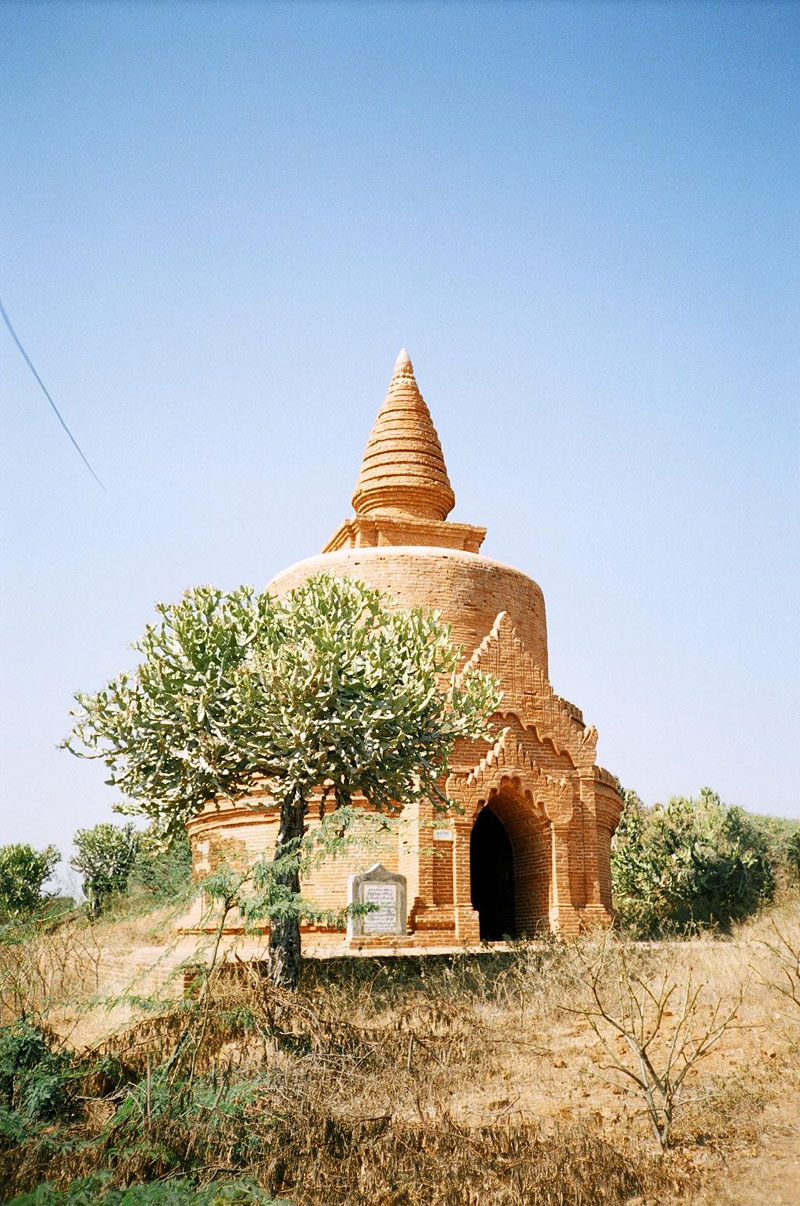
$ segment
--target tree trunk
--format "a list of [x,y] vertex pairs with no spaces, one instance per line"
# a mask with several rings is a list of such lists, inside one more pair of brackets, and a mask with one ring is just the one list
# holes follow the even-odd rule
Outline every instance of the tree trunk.
[[274,883],[287,898],[287,904],[281,915],[272,919],[270,927],[270,978],[277,987],[295,989],[299,978],[301,953],[300,916],[299,909],[294,906],[298,899],[300,890],[299,875],[300,845],[304,832],[304,821],[307,811],[306,801],[284,800],[281,805],[280,826],[273,861],[279,864],[274,871]]

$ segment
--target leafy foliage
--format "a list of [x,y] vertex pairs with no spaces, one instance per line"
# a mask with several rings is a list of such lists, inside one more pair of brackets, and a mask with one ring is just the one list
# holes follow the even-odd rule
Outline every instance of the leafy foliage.
[[786,858],[789,866],[795,879],[800,880],[800,827],[786,842]]
[[666,804],[647,809],[633,792],[624,792],[625,805],[619,827],[612,843],[612,879],[616,907],[623,922],[636,934],[649,937],[665,931],[686,932],[699,925],[729,926],[731,922],[753,913],[774,894],[775,879],[764,835],[741,808],[725,805],[713,790],[704,787],[696,800],[675,796]]
[[389,611],[383,596],[359,583],[319,574],[280,600],[246,586],[229,594],[205,586],[188,591],[177,605],[159,605],[160,623],[149,626],[135,648],[143,657],[133,676],[124,673],[95,695],[78,694],[73,733],[65,744],[74,754],[103,759],[111,773],[108,783],[120,787],[127,800],[120,810],[152,817],[162,833],[175,833],[212,798],[239,798],[265,779],[276,801],[307,799],[315,787],[326,783],[338,806],[349,804],[354,793],[362,793],[375,807],[386,808],[399,801],[438,794],[437,783],[456,738],[480,733],[498,698],[494,684],[476,671],[445,694],[440,682],[454,671],[458,656],[439,617],[421,610]]
[[779,884],[785,886],[800,880],[800,821],[791,819],[748,812],[748,818],[764,838],[768,855]]
[[0,1145],[22,1142],[36,1125],[51,1122],[68,1114],[71,1106],[70,1087],[73,1071],[71,1058],[67,1053],[56,1048],[52,1035],[19,1019],[12,1026],[0,1027]]
[[60,860],[60,853],[52,844],[39,853],[27,844],[13,844],[0,847],[0,919],[19,918],[35,912],[45,901],[43,886]]
[[128,880],[128,891],[133,897],[146,894],[149,904],[158,905],[170,902],[185,895],[191,883],[192,862],[189,838],[185,830],[177,832],[166,844],[151,825],[141,833],[136,858]]
[[12,1199],[10,1206],[93,1206],[96,1202],[106,1206],[291,1206],[276,1201],[250,1181],[216,1182],[202,1188],[183,1178],[137,1185],[124,1189],[117,1189],[107,1186],[108,1177],[102,1174],[74,1181],[68,1188],[61,1190],[46,1182],[35,1190]]
[[78,830],[74,838],[77,853],[71,860],[71,866],[83,874],[83,886],[92,912],[95,916],[100,913],[111,895],[125,890],[130,873],[135,863],[140,843],[139,835],[132,822],[122,827],[107,823],[101,823],[89,829]]
[[[133,677],[124,673],[95,695],[79,695],[73,734],[66,744],[75,754],[103,759],[126,798],[119,811],[149,815],[161,837],[173,837],[209,800],[234,799],[267,789],[281,816],[268,890],[259,893],[269,907],[271,953],[276,981],[290,986],[297,981],[300,953],[300,869],[303,857],[304,820],[313,790],[322,788],[321,815],[328,797],[335,802],[338,829],[344,838],[354,796],[360,794],[378,811],[395,811],[412,800],[426,799],[447,806],[439,785],[457,738],[488,736],[486,725],[500,698],[494,681],[475,670],[455,678],[459,653],[437,615],[423,610],[392,610],[389,599],[358,582],[320,574],[280,599],[245,586],[229,595],[205,586],[188,592],[176,606],[159,605],[160,623],[149,626],[136,647],[143,657]],[[226,884],[219,893],[226,910],[234,900]]]

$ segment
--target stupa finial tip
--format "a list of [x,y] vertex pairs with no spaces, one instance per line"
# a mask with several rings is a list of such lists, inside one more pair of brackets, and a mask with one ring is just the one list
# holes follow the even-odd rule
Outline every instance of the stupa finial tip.
[[396,374],[401,372],[413,375],[413,366],[407,351],[404,346],[400,352],[395,363],[394,373]]

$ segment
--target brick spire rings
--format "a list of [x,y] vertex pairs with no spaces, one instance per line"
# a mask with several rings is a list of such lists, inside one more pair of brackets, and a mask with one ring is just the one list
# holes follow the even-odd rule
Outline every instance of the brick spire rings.
[[456,503],[450,483],[439,439],[426,404],[418,388],[408,353],[403,349],[397,359],[387,396],[374,424],[363,459],[352,502],[357,515],[403,515],[442,522]]

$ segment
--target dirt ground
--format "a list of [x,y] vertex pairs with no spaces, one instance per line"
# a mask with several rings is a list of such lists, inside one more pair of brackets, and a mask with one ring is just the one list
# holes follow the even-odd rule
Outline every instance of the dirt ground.
[[[666,1155],[696,1188],[669,1201],[632,1201],[629,1206],[672,1206],[680,1201],[711,1206],[800,1206],[800,1004],[777,990],[800,974],[775,955],[775,934],[788,936],[795,950],[800,942],[800,910],[795,899],[725,940],[654,944],[642,956],[645,967],[701,987],[700,1003],[693,1024],[698,1033],[711,1023],[715,1001],[727,1008],[743,994],[736,1018],[686,1080],[686,1101],[676,1122],[674,1150]],[[410,1047],[400,1075],[428,1080],[432,1102],[462,1124],[475,1127],[510,1119],[536,1119],[544,1128],[589,1123],[621,1150],[634,1141],[642,1151],[655,1149],[643,1105],[618,1067],[628,1060],[624,1042],[610,1034],[611,1055],[592,1029],[575,993],[575,960],[584,957],[580,952],[538,951],[531,946],[500,980],[471,995],[450,984],[442,1004],[442,1017],[458,1019],[477,1051],[468,1067],[452,1062],[425,1069],[426,1049]],[[175,942],[172,921],[166,913],[109,923],[64,940],[64,950],[51,950],[39,963],[43,992],[50,985],[49,1021],[80,1050],[125,1027],[137,1015],[137,997],[156,992],[174,993],[183,977],[170,978],[181,961],[192,956],[191,940]],[[418,1006],[396,999],[384,1008],[364,992],[351,996],[356,1022],[402,1025]],[[397,1109],[399,1089],[385,1102],[360,1102],[376,1109]],[[672,1009],[665,1013],[664,1034],[669,1040]],[[326,988],[321,983],[316,1000],[326,1001]],[[375,1084],[363,1087],[365,1095],[375,1094]],[[40,969],[50,958],[51,972]]]
[[740,1151],[729,1154],[724,1169],[714,1180],[702,1201],[710,1206],[715,1202],[723,1206],[800,1206],[800,1088],[795,1084],[790,1092],[781,1095],[781,1100],[767,1105],[760,1120],[759,1133],[756,1142]]

